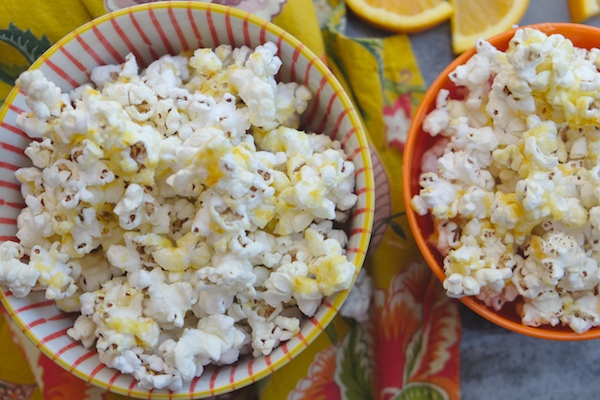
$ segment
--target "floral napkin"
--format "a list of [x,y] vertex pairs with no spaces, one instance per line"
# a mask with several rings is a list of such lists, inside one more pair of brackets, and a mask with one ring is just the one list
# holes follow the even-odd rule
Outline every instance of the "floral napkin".
[[[376,206],[373,236],[365,268],[341,312],[309,348],[280,370],[251,386],[223,396],[218,399],[317,400],[459,399],[459,356],[460,322],[457,304],[446,297],[442,288],[421,257],[408,228],[401,192],[401,168],[403,147],[411,117],[424,92],[425,88],[408,36],[400,35],[379,39],[358,39],[345,36],[346,12],[344,3],[337,0],[214,0],[258,15],[277,24],[294,35],[325,60],[354,100],[369,134],[375,172]],[[99,15],[149,0],[3,0],[0,4],[0,102],[6,97],[16,77],[53,43],[72,30]],[[0,318],[0,399],[37,399],[108,400],[125,398],[91,385],[68,373],[45,356],[7,318]]]

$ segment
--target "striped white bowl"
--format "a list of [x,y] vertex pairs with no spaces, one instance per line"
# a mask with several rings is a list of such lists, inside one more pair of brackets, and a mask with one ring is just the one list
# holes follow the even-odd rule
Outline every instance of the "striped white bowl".
[[[184,2],[161,2],[132,7],[103,16],[75,30],[48,50],[31,68],[40,70],[65,91],[89,81],[89,72],[93,66],[122,62],[129,52],[134,53],[142,66],[164,54],[175,54],[181,51],[224,44],[255,47],[267,41],[276,42],[284,63],[278,79],[305,83],[315,95],[303,117],[303,128],[324,133],[342,141],[344,149],[357,166],[356,176],[358,200],[350,224],[348,254],[358,273],[363,263],[370,238],[374,205],[373,174],[367,141],[358,116],[343,89],[323,62],[295,38],[276,26],[253,15],[234,9],[208,3]],[[257,358],[247,357],[230,366],[208,367],[202,376],[186,384],[181,392],[174,393],[162,390],[148,391],[137,387],[135,380],[101,364],[95,350],[86,349],[65,334],[77,316],[61,312],[38,291],[23,299],[18,299],[5,289],[0,294],[1,300],[11,316],[30,339],[47,355],[61,366],[84,380],[117,393],[142,398],[195,398],[206,397],[238,389],[266,376],[294,358],[319,335],[336,314],[347,295],[345,291],[327,298],[314,317],[303,322],[299,336],[276,348],[270,356]],[[16,218],[24,203],[14,176],[15,169],[30,164],[23,152],[30,139],[14,125],[17,115],[27,109],[22,93],[15,89],[10,93],[0,113],[0,240],[16,240]]]

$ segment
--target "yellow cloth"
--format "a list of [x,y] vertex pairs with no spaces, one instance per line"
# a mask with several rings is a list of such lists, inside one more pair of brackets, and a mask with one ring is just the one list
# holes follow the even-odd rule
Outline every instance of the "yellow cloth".
[[[401,194],[401,166],[403,146],[411,116],[425,89],[408,37],[392,36],[385,39],[351,39],[342,32],[346,16],[345,5],[336,0],[263,0],[283,3],[282,12],[271,20],[297,37],[325,60],[354,100],[368,130],[374,157],[376,177],[376,211],[373,240],[365,267],[374,285],[368,320],[362,322],[338,316],[315,342],[295,359],[271,376],[233,394],[235,399],[368,399],[459,399],[458,350],[460,331],[457,305],[446,298],[439,283],[430,272],[418,253],[407,224]],[[52,43],[78,26],[108,11],[146,0],[3,0],[0,4],[0,101],[4,99],[17,76]],[[0,317],[0,399],[120,399],[125,398],[91,386],[66,372],[42,355],[13,324]],[[244,5],[259,0],[241,0]]]

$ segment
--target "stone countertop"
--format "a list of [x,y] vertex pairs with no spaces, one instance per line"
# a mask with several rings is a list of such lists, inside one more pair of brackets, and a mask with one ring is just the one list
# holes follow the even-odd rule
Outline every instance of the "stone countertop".
[[[461,304],[462,336],[460,351],[460,365],[461,399],[466,400],[525,399],[532,400],[593,399],[600,398],[597,381],[600,371],[600,341],[560,342],[533,338],[508,331],[485,320]],[[427,31],[411,35],[411,43],[425,80],[429,85],[454,57],[451,47],[449,22]],[[530,0],[530,5],[520,25],[544,22],[571,22],[566,0]],[[389,34],[368,27],[349,12],[348,36],[383,37]],[[600,27],[600,16],[584,23]]]

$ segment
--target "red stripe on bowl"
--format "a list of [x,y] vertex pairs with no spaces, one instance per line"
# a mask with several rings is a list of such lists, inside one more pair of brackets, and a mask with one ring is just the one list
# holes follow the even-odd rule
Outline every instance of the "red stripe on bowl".
[[211,395],[215,396],[215,384],[216,380],[221,368],[220,367],[216,367],[211,377],[209,383],[209,388]]
[[[75,38],[77,41],[83,48],[94,60],[98,65],[106,65],[107,63],[102,60],[99,56],[81,37],[81,36],[77,35]],[[79,86],[79,84],[76,84],[75,87]],[[45,61],[49,63],[49,60]]]
[[90,374],[89,374],[87,382],[91,382],[94,376],[100,372],[100,371],[106,367],[104,364],[100,363],[101,364],[98,364]]
[[16,225],[17,221],[16,219],[12,218],[0,217],[0,224]]
[[[283,47],[282,46],[283,39],[286,34],[285,32],[281,32],[278,37],[276,45],[278,49]],[[278,74],[278,76],[281,72],[281,69]]]
[[[314,93],[314,99],[312,107],[307,116],[307,121],[311,121],[314,120],[319,109],[320,101],[319,102],[320,96],[320,94],[327,82],[327,78],[323,77],[320,82],[316,93]],[[308,79],[305,79],[305,82],[308,83]]]
[[34,327],[48,322],[49,321],[44,318],[40,318],[40,319],[34,321],[30,323],[25,326],[25,330],[29,330]]
[[324,300],[323,299],[322,304],[329,308],[333,310],[337,313],[339,310],[334,306],[326,300]]
[[129,386],[128,388],[127,395],[130,396],[131,396],[131,391],[132,393],[133,389],[137,382],[135,379],[132,379],[132,381]]
[[231,24],[231,12],[229,8],[228,8],[225,15],[225,25],[229,42],[233,48],[237,47],[236,43],[235,38]]
[[10,131],[11,132],[23,137],[30,139],[26,134],[26,133],[22,131],[22,130],[15,126],[9,125],[8,123],[4,122],[0,122],[0,127],[1,127]]
[[149,7],[148,12],[150,19],[153,25],[166,48],[168,53],[172,55],[174,54],[174,51],[172,46],[165,34],[160,23],[157,19],[155,14],[153,8]]
[[365,188],[367,187],[359,189],[354,193],[358,196],[369,191],[374,191],[374,188]]
[[111,55],[115,61],[119,63],[122,62],[122,57],[116,50],[108,41],[106,38],[100,31],[96,26],[92,26],[92,30],[100,42]]
[[71,63],[77,67],[80,71],[85,72],[87,71],[86,67],[77,60],[65,47],[61,47],[60,49],[61,53],[67,57]]
[[247,367],[248,374],[252,381],[253,382],[255,382],[255,379],[254,374],[252,368],[252,364],[253,366],[254,359],[250,359],[250,360]]
[[48,321],[56,321],[69,318],[73,315],[65,312],[61,312],[61,313],[49,318],[48,317]]
[[[319,125],[318,124],[317,132],[322,132],[324,131],[327,124],[328,118],[334,103],[338,96],[337,92],[334,92],[329,99],[327,107],[325,112]],[[335,136],[332,131],[332,134],[330,134],[330,137],[335,138]]]
[[230,384],[233,390],[237,389],[235,387],[234,381],[235,383],[235,371],[237,367],[237,364],[233,364],[232,363],[230,372],[229,377]]
[[[199,43],[199,47],[204,47],[202,44],[202,36],[199,31],[197,27],[197,25],[193,17],[192,11],[192,7],[188,7],[187,12],[190,23],[194,34]],[[191,4],[191,1],[187,2]]]
[[354,247],[346,250],[347,253],[365,254],[367,253],[365,251],[358,248],[354,248]]
[[[364,173],[366,168],[362,167],[355,171],[355,177],[356,177]],[[355,194],[359,195],[358,190],[362,190],[364,191],[360,193],[364,193],[365,190],[366,192],[366,188],[360,188],[362,189],[358,189],[356,193]],[[368,189],[371,190],[373,190],[373,188]]]
[[40,340],[40,342],[37,346],[42,345],[48,342],[58,338],[66,335],[66,333],[69,328],[65,328],[61,330],[53,333],[47,336]]
[[151,46],[152,44],[148,38],[145,33],[141,28],[132,12],[130,12],[129,15],[132,22],[137,31],[140,35],[140,36],[146,45]]
[[270,354],[266,356],[265,359],[267,366],[271,372],[274,372],[274,367],[273,369],[271,358],[271,354]]
[[18,183],[10,182],[2,180],[0,180],[0,187],[3,187],[15,190],[20,192],[20,184]]
[[342,123],[344,118],[345,118],[349,111],[354,111],[354,108],[347,108],[342,111],[338,117],[335,124],[333,132],[331,136],[333,137],[337,137],[338,135],[339,129]]
[[283,351],[287,358],[291,361],[293,358],[287,347],[287,343],[285,342],[281,344],[282,351]]
[[356,127],[352,127],[344,136],[341,142],[342,147],[345,148],[349,140],[354,136],[357,129]]
[[144,62],[144,60],[139,53],[135,47],[131,42],[120,26],[114,18],[110,20],[110,21],[113,27],[119,36],[121,40],[125,43],[129,51],[130,52],[135,56],[138,63],[140,62]]
[[30,304],[26,306],[22,307],[19,308],[14,311],[13,315],[16,314],[21,313],[25,311],[37,308],[45,307],[50,306],[54,304],[54,300],[47,300],[38,303]]
[[360,208],[355,210],[354,210],[352,214],[353,217],[357,217],[357,216],[366,212],[369,211],[367,208]]
[[170,4],[168,8],[168,13],[172,24],[180,41],[183,50],[188,50],[189,46],[187,42],[180,26],[174,14],[173,9]]
[[73,372],[77,367],[79,365],[88,359],[92,357],[97,354],[98,354],[97,351],[93,350],[81,356],[76,360],[74,362],[71,366],[70,368],[70,372]]
[[18,238],[14,236],[6,235],[2,235],[4,236],[0,236],[0,241],[13,241],[17,242],[18,240]]
[[309,60],[309,61],[305,71],[305,74],[303,82],[307,83],[309,82],[310,72],[314,64],[317,59],[318,58],[314,57]]
[[363,229],[365,228],[356,228],[350,231],[350,236],[354,236],[355,235],[364,233],[368,233],[370,231]]
[[301,43],[299,46],[295,47],[294,52],[292,56],[291,70],[290,75],[290,81],[296,81],[296,73],[295,69],[296,63],[299,57],[301,50],[304,47]]
[[18,107],[13,104],[10,104],[9,107],[10,110],[18,114],[21,114],[25,112],[26,111]]
[[151,55],[153,60],[155,60],[159,58],[156,52],[152,46],[151,42],[146,35],[144,31],[140,26],[135,17],[133,13],[130,10],[129,14],[130,18],[136,30],[139,34],[142,39],[149,47],[148,49]]
[[118,378],[121,374],[120,372],[116,372],[111,378],[108,383],[107,388],[109,390],[111,389],[114,383]]
[[213,47],[217,47],[220,43],[216,30],[212,17],[212,12],[210,6],[208,6],[206,12],[207,22],[213,41]]
[[308,347],[308,341],[307,343],[306,339],[302,333],[303,332],[299,332],[298,335],[298,337],[301,341],[305,347]]
[[80,346],[80,343],[75,341],[74,341],[58,350],[52,357],[52,360],[55,360],[63,354],[72,349]]
[[15,171],[20,168],[19,166],[5,162],[0,161],[0,168],[5,169],[12,170],[10,171]]
[[317,320],[314,316],[310,318],[310,320],[320,331],[324,331],[324,328],[318,320]]
[[355,157],[363,151],[367,150],[367,147],[363,146],[357,148],[348,156],[348,160],[352,161]]
[[[282,48],[283,37],[285,36],[285,32],[281,32],[278,37],[276,44],[276,45],[278,49]],[[282,72],[284,72],[280,69],[276,75],[275,78],[277,81],[281,81],[286,80],[284,81],[292,80],[294,79],[287,78],[283,78],[282,76]]]
[[249,35],[249,20],[250,14],[246,14],[246,15],[243,22],[243,27],[244,43],[246,46],[251,47],[251,41]]
[[200,378],[201,377],[196,377],[191,381],[190,386],[189,392],[190,394],[190,399],[192,399],[194,398],[193,393],[195,392],[195,388]]
[[265,21],[262,25],[261,27],[260,34],[260,43],[262,44],[266,42],[266,29],[268,22]]

